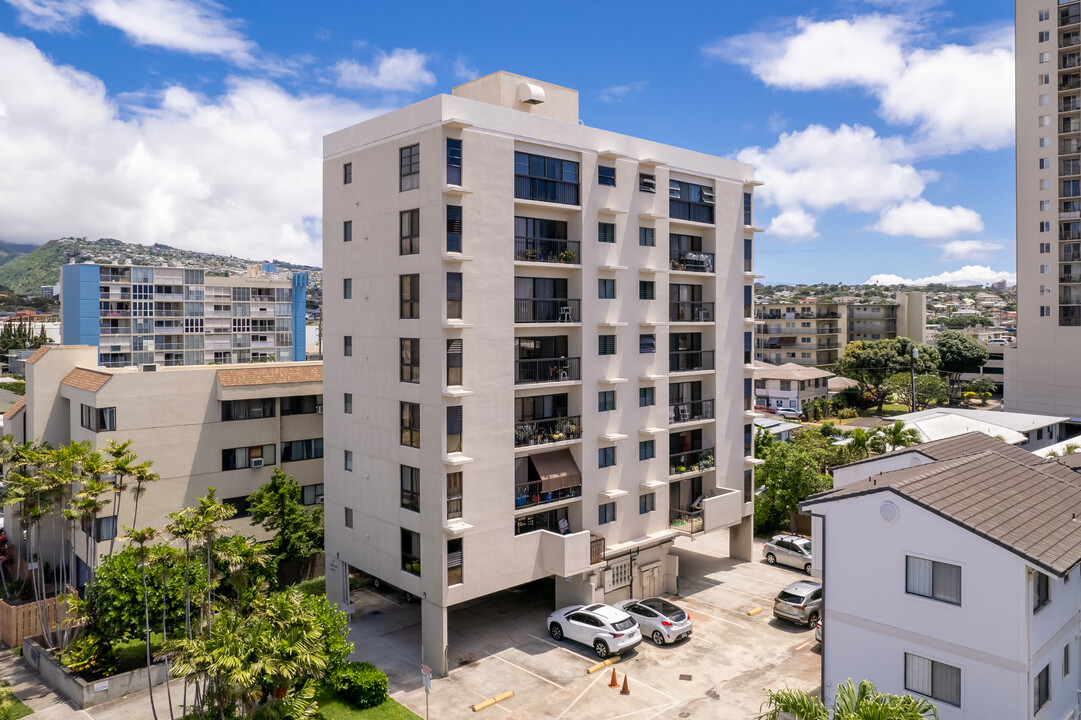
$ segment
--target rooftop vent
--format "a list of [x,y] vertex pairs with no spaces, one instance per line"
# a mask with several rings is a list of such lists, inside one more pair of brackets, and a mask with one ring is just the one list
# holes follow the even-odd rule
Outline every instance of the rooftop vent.
[[527,104],[536,105],[545,102],[546,96],[544,89],[540,86],[532,83],[522,82],[517,85],[516,98],[519,102]]

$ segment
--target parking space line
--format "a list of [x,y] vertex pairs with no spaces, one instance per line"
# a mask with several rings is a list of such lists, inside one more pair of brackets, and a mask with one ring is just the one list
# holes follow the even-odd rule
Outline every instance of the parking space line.
[[554,720],[561,720],[564,716],[598,681],[603,679],[604,673],[598,673],[597,675],[579,694]]
[[648,718],[645,720],[651,720],[666,712],[671,709],[677,706],[680,703],[677,701],[673,701],[672,703],[666,706],[659,710]]
[[530,636],[553,647],[564,651],[583,661],[587,661],[588,659],[570,649],[540,637],[530,634]]
[[741,628],[746,629],[747,626],[709,613],[704,612],[698,609],[694,609],[693,611],[706,616]]
[[491,654],[488,657],[494,658],[503,662],[541,680],[558,688],[563,689],[565,687],[553,681],[529,670],[521,666],[498,655]]
[[[665,703],[662,704],[640,709],[632,712],[604,719],[607,720],[618,720],[636,715],[640,713],[656,710],[663,712],[670,707],[674,706],[675,703]],[[656,717],[656,712],[655,714],[649,717]]]

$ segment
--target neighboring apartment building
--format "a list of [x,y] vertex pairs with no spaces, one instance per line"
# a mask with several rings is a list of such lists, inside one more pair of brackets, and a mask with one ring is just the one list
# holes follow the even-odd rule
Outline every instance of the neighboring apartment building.
[[1014,411],[1081,416],[1081,61],[1081,1],[1019,0],[1015,4],[1015,69],[1017,293],[1017,347],[1005,349],[1005,404]]
[[[97,366],[97,349],[90,346],[45,346],[26,361],[26,395],[4,414],[3,434],[11,434],[17,442],[42,439],[54,446],[82,440],[103,451],[109,440],[131,441],[140,460],[152,460],[161,480],[148,486],[139,504],[139,527],[164,527],[168,513],[196,503],[210,487],[239,510],[234,526],[262,538],[247,522],[247,496],[270,479],[274,469],[279,467],[301,484],[305,504],[322,502],[323,462],[322,363],[266,363],[227,368],[210,366],[165,368],[145,372],[136,368],[108,369]],[[104,545],[124,526],[133,524],[131,496],[124,498],[118,524],[102,511],[95,534]],[[80,560],[80,585],[86,578],[85,538],[80,532],[73,543]],[[6,527],[16,526],[9,506]]]
[[858,467],[861,477],[805,501],[800,508],[812,514],[815,569],[827,588],[823,615],[822,688],[828,706],[840,684],[849,678],[872,680],[882,692],[925,695],[935,703],[941,720],[972,718],[1076,718],[1079,710],[1078,636],[1077,619],[1081,609],[1081,524],[1081,477],[1062,463],[1048,461],[984,435],[976,433],[879,457]]
[[756,361],[754,374],[755,388],[755,403],[771,409],[786,408],[802,411],[804,402],[828,398],[828,381],[834,377],[833,373],[813,367],[807,367],[792,363],[777,366]]
[[348,604],[347,570],[357,567],[421,599],[423,660],[439,674],[447,671],[447,607],[538,579],[555,577],[553,606],[675,591],[679,567],[670,545],[678,534],[730,528],[732,556],[751,558],[753,513],[752,286],[752,167],[744,164],[581,125],[576,91],[500,71],[324,138],[325,361],[328,403],[326,525],[328,596]]
[[897,292],[894,300],[877,303],[852,303],[848,305],[848,323],[847,342],[860,340],[865,341],[903,337],[924,343],[926,323],[926,293],[921,291]]
[[99,364],[108,367],[155,364],[165,366],[242,363],[257,361],[304,361],[307,273],[277,273],[273,265],[251,265],[243,275],[213,276],[201,269],[72,263],[61,267],[62,339],[65,345],[91,345],[99,347]]

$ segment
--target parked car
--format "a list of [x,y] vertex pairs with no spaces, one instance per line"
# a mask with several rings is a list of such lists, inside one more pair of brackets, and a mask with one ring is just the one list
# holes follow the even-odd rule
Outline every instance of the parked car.
[[823,626],[823,619],[819,618],[815,625],[815,638],[819,643],[823,642],[824,631]]
[[633,648],[642,642],[642,635],[638,624],[628,613],[608,605],[598,603],[586,606],[574,605],[553,612],[548,619],[548,628],[551,635],[557,641],[567,638],[591,646],[599,658],[604,659],[613,654],[620,654]]
[[823,586],[819,581],[804,580],[791,584],[781,591],[775,599],[773,611],[774,617],[810,627],[814,627],[821,616],[823,601]]
[[692,634],[692,623],[687,613],[677,606],[661,598],[652,597],[641,600],[634,599],[617,602],[615,607],[627,613],[638,622],[643,637],[648,637],[657,645],[675,642]]
[[777,408],[775,412],[780,417],[792,420],[800,420],[803,416],[802,412],[793,408]]
[[765,405],[756,404],[754,407],[754,412],[761,412],[773,414],[775,411],[771,408]]
[[767,563],[772,565],[779,563],[804,570],[807,574],[811,574],[811,542],[804,538],[793,535],[777,535],[763,545],[763,555]]

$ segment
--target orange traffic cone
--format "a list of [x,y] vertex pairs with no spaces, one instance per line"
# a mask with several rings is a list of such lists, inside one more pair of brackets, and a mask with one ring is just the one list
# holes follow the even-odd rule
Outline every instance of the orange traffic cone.
[[629,687],[628,682],[628,676],[624,674],[624,680],[620,694],[623,695],[630,695]]
[[616,688],[620,687],[615,668],[613,668],[610,682],[607,686],[611,688]]

